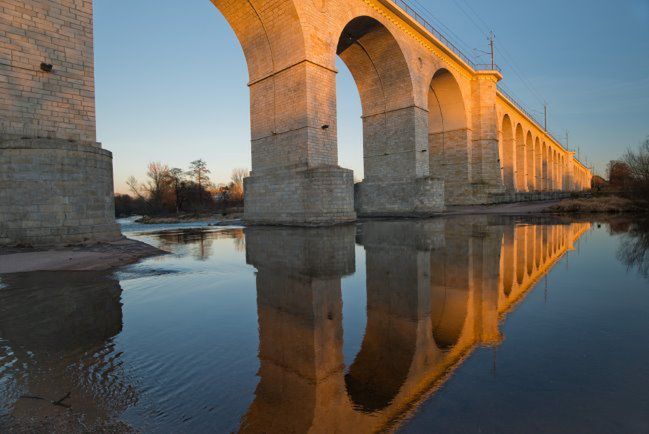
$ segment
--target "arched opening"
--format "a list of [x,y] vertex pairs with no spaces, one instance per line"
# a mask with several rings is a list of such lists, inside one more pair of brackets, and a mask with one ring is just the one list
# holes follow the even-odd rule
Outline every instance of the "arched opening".
[[553,190],[558,190],[558,156],[555,148],[552,151],[552,182]]
[[535,141],[534,150],[535,179],[535,191],[542,191],[543,189],[542,161],[542,157],[540,139],[537,137]]
[[504,115],[501,126],[501,162],[503,177],[503,181],[506,188],[511,191],[514,191],[515,187],[515,147],[512,123],[509,115]]
[[534,191],[536,188],[535,157],[534,150],[534,143],[532,135],[529,130],[526,136],[526,171],[527,187],[528,191]]
[[559,172],[560,176],[559,181],[559,190],[564,190],[564,188],[566,180],[566,173],[565,166],[566,162],[565,158],[562,154],[559,160]]
[[363,148],[363,129],[361,99],[354,79],[346,64],[338,57],[335,65],[338,72],[336,76],[336,101],[338,149],[339,161],[340,166],[352,170],[354,174],[354,184],[363,181],[364,177]]
[[[152,9],[148,3],[122,0],[113,2],[95,2],[95,51],[102,53],[96,57],[97,128],[100,140],[109,144],[114,156],[115,192],[132,194],[125,180],[132,175],[144,182],[147,166],[152,160],[187,171],[190,161],[204,159],[212,171],[210,177],[214,184],[229,181],[232,170],[238,167],[251,169],[251,111],[249,82],[272,73],[272,55],[261,22],[249,5],[234,5],[230,2],[218,1],[187,5],[176,3]],[[165,31],[158,31],[161,23],[174,23]],[[296,28],[300,21],[287,20],[287,27]],[[214,55],[215,40],[222,44]],[[147,23],[143,26],[142,19],[145,15]],[[156,143],[153,148],[147,143]]]
[[543,191],[549,191],[549,178],[548,155],[548,147],[544,141],[542,144],[542,167]]
[[457,187],[468,182],[469,178],[468,144],[469,140],[467,125],[466,110],[462,93],[459,84],[451,72],[445,69],[440,69],[434,75],[431,81],[428,94],[428,123],[429,127],[428,142],[430,169],[431,176],[444,179],[447,203],[453,204],[458,202],[458,195],[462,194],[462,190]]
[[516,128],[515,138],[516,142],[516,190],[522,192],[526,191],[526,155],[525,138],[522,126],[519,123]]
[[[346,25],[341,34],[337,48],[337,54],[350,71],[356,84],[361,101],[363,130],[363,156],[364,180],[368,182],[379,182],[391,179],[413,178],[415,174],[415,146],[407,139],[410,135],[408,129],[414,125],[415,118],[411,77],[404,55],[397,41],[385,26],[371,17],[362,16],[354,19]],[[404,152],[410,153],[412,164],[397,164],[404,158]]]

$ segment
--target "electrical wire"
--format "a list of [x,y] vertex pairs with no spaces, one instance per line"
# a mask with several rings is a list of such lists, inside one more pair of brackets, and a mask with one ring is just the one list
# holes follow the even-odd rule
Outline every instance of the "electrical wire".
[[465,42],[438,18],[424,5],[420,1],[416,0],[412,0],[419,8],[422,13],[427,16],[428,19],[435,21],[437,25],[444,30],[444,34],[452,37],[453,41],[451,41],[457,45],[460,45],[464,51],[472,51],[469,45]]

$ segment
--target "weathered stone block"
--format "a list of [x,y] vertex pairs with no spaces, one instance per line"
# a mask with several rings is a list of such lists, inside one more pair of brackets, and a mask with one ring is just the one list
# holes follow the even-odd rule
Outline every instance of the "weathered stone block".
[[[121,235],[114,218],[114,210],[111,153],[93,146],[53,139],[18,139],[0,142],[0,171],[4,181],[1,190],[4,206],[0,206],[0,244],[21,244],[33,246],[84,243],[119,239]],[[65,168],[78,165],[74,179],[68,180]]]
[[424,178],[410,180],[379,182],[364,181],[355,185],[355,204],[358,215],[362,217],[377,217],[384,216],[399,217],[422,216],[431,215],[445,211],[444,188],[444,181],[438,179]]
[[321,167],[312,169],[293,171],[264,175],[254,175],[245,179],[245,203],[244,220],[250,224],[265,224],[317,226],[347,223],[355,220],[353,189],[353,171],[334,167]]

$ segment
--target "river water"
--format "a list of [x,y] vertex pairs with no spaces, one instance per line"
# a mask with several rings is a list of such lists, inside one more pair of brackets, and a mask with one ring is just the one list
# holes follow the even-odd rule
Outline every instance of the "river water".
[[485,216],[427,220],[379,221],[325,229],[256,228],[212,228],[200,225],[145,226],[122,220],[125,234],[171,252],[112,272],[41,272],[0,276],[0,432],[23,431],[266,432],[370,432],[383,431],[428,432],[649,432],[649,232],[646,225],[614,220],[604,223],[535,217],[523,219]]

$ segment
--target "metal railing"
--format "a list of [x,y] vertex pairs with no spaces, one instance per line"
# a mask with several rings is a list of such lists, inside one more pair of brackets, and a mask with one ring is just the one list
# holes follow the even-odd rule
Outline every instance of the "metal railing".
[[[411,17],[431,33],[451,51],[458,56],[472,68],[475,70],[496,70],[502,73],[502,69],[498,65],[484,64],[479,64],[475,62],[425,19],[414,7],[409,4],[407,0],[391,0]],[[521,103],[508,92],[504,89],[502,85],[498,85],[498,91],[502,93],[511,103],[528,117],[541,131],[545,131],[554,141],[569,151],[564,144],[551,133],[545,129],[544,123],[534,115]]]
[[395,4],[405,11],[412,18],[432,34],[454,53],[475,70],[496,70],[500,72],[502,71],[498,65],[484,64],[478,64],[475,62],[432,25],[412,6],[405,0],[392,0]]
[[546,129],[543,122],[534,115],[527,110],[523,104],[518,101],[508,92],[500,85],[498,87],[498,91],[502,94],[516,107],[526,115],[529,119],[533,121],[540,130],[543,131],[557,143],[564,147],[568,151],[570,151],[562,141],[558,139],[555,135]]

